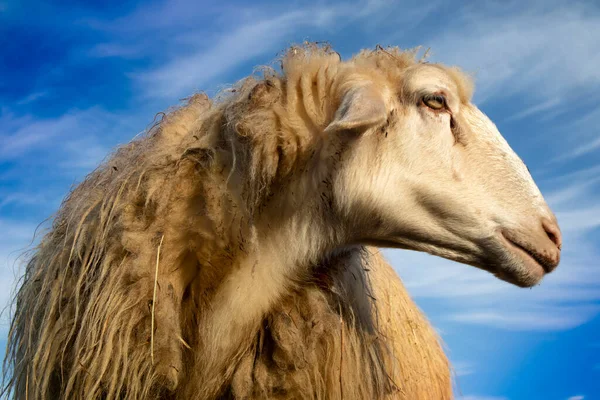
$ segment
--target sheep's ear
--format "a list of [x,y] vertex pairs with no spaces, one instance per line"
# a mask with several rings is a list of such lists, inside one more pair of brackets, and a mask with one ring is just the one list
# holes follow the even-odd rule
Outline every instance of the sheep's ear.
[[347,130],[362,131],[385,122],[387,117],[386,107],[385,102],[381,93],[377,88],[369,84],[350,89],[344,96],[340,105],[336,112],[333,121],[324,129],[327,133]]

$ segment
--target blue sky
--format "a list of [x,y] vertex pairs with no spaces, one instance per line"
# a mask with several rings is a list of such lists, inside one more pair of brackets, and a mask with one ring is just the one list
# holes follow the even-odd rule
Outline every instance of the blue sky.
[[[418,253],[402,251],[385,251],[411,292],[441,334],[457,372],[457,397],[468,400],[533,399],[581,400],[600,399],[600,106],[600,5],[593,0],[565,2],[551,0],[472,2],[419,1],[290,2],[158,1],[57,1],[0,0],[0,304],[6,304],[20,270],[16,257],[31,240],[37,224],[52,215],[71,186],[82,180],[116,145],[125,143],[149,126],[155,113],[178,103],[179,99],[201,89],[211,94],[252,72],[254,67],[271,62],[285,46],[305,40],[328,41],[345,57],[375,44],[430,47],[433,60],[461,66],[476,76],[475,103],[495,121],[500,130],[527,165],[559,219],[564,235],[563,260],[558,270],[533,289],[519,289],[476,269]],[[0,345],[4,345],[8,323],[5,314],[0,322]]]

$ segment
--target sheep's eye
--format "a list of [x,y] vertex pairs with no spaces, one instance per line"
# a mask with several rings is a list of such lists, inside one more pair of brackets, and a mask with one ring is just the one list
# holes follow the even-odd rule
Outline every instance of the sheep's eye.
[[423,103],[430,108],[434,110],[440,110],[446,107],[446,100],[444,96],[437,94],[433,94],[431,95],[427,95],[423,97]]

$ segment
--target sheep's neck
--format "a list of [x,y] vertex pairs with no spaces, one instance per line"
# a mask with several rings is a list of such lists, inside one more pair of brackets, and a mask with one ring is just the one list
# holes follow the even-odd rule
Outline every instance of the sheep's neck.
[[268,235],[262,236],[254,250],[235,262],[235,266],[222,282],[211,301],[210,311],[206,313],[200,326],[200,344],[203,348],[199,353],[201,360],[197,372],[202,375],[199,379],[208,387],[219,388],[233,372],[239,358],[254,338],[264,318],[275,302],[289,292],[296,280],[307,272],[310,266],[324,254],[330,246],[325,236],[319,237],[318,232],[324,231],[307,223],[293,220],[284,226],[269,229]]

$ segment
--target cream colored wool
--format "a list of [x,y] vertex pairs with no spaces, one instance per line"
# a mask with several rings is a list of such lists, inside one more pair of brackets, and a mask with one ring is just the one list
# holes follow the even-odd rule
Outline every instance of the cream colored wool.
[[[403,111],[367,122],[340,120],[343,97],[363,81],[385,91],[393,81],[399,94],[411,89],[402,85],[418,64],[413,53],[392,48],[364,51],[345,63],[330,48],[310,45],[290,48],[282,58],[282,73],[266,70],[263,77],[247,77],[214,102],[201,93],[190,98],[184,106],[168,113],[145,135],[123,146],[73,190],[60,206],[51,230],[33,253],[17,296],[8,344],[6,392],[18,399],[268,399],[451,399],[450,367],[431,326],[410,298],[398,277],[373,246],[379,240],[348,240],[364,222],[385,228],[385,222],[358,212],[336,194],[334,177],[344,170],[349,150],[365,122],[370,135],[387,136]],[[439,67],[454,83],[459,102],[469,103],[472,83],[457,70]]]

